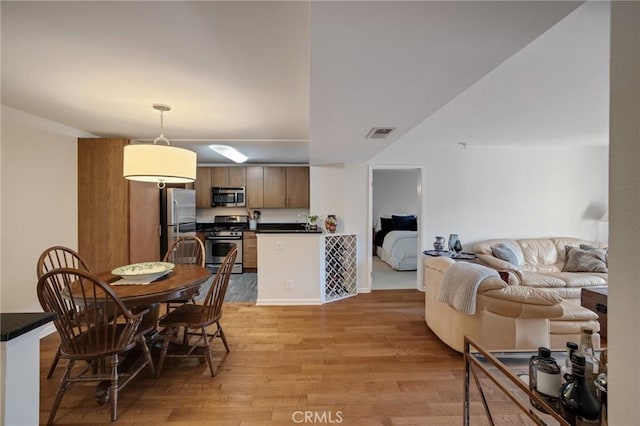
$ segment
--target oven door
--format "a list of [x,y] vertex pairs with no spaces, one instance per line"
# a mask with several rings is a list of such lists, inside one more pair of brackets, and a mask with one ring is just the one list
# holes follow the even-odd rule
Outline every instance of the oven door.
[[226,238],[207,238],[205,242],[206,262],[206,266],[213,272],[217,272],[217,270],[221,265],[225,257],[234,246],[237,246],[238,252],[235,262],[232,269],[232,273],[242,273],[242,239]]

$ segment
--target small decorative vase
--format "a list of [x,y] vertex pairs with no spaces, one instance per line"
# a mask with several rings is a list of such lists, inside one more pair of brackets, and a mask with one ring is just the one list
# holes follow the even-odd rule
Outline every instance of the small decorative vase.
[[435,250],[438,251],[444,251],[445,249],[445,243],[446,241],[444,237],[440,236],[436,236],[435,238],[435,242],[433,244]]
[[335,233],[337,226],[337,220],[336,215],[331,214],[330,213],[325,220],[325,229],[330,233]]
[[457,242],[459,241],[458,235],[456,234],[450,234],[448,242],[448,247],[450,252],[454,252],[456,243]]

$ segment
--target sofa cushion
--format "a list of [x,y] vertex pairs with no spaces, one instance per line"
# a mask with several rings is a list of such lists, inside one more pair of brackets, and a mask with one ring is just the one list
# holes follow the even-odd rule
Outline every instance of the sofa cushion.
[[551,288],[561,288],[566,286],[566,282],[562,278],[555,276],[551,274],[544,274],[533,272],[521,272],[522,280],[521,285],[530,287]]
[[567,254],[567,259],[562,272],[599,272],[604,273],[608,272],[606,261],[606,253],[604,249],[590,249],[586,250],[578,247],[566,246],[565,250]]
[[524,262],[528,270],[532,272],[538,271],[540,267],[557,264],[559,259],[558,252],[552,240],[544,238],[540,238],[536,239],[522,239],[517,241],[520,246],[524,257]]
[[559,272],[548,274],[565,282],[566,287],[581,287],[602,286],[606,286],[608,277],[607,273],[597,273],[575,272]]

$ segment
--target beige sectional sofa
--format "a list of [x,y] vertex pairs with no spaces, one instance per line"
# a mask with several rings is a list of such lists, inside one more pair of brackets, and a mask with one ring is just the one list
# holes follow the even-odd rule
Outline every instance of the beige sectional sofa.
[[[594,347],[599,348],[600,342],[598,317],[596,313],[580,306],[581,287],[607,285],[607,272],[562,272],[567,262],[566,246],[579,248],[583,244],[582,252],[605,247],[605,243],[568,238],[549,238],[551,239],[489,240],[476,244],[475,249],[479,264],[499,270],[508,272],[508,283],[496,276],[484,279],[478,288],[476,310],[473,315],[466,314],[439,300],[444,274],[456,261],[447,257],[425,257],[424,263],[425,305],[425,321],[432,331],[447,345],[457,351],[463,352],[464,335],[470,336],[487,350],[536,350],[540,345],[560,350],[565,348],[567,341],[579,342],[581,327],[588,327],[594,331],[593,339]],[[492,245],[505,244],[517,253],[513,264],[499,259],[492,254]],[[601,258],[602,250],[590,254]],[[573,262],[577,249],[570,248],[575,251],[569,260]]]
[[[599,286],[606,286],[608,282],[608,275],[606,271],[606,252],[607,242],[591,241],[567,237],[556,238],[516,239],[493,239],[474,244],[473,252],[477,254],[479,262],[484,265],[498,270],[509,271],[509,280],[510,284],[525,286],[554,292],[561,297],[579,305],[582,287]],[[496,247],[509,247],[514,253],[517,260],[514,264],[496,257]],[[584,265],[574,262],[570,263],[571,268],[567,268],[568,260],[573,261],[581,255],[587,255],[591,253],[596,266],[588,262]],[[573,254],[569,260],[565,247],[572,247]],[[593,252],[588,249],[580,249],[581,246],[593,249],[602,249]],[[588,269],[593,269],[606,272],[593,272]],[[603,262],[597,262],[601,257]]]

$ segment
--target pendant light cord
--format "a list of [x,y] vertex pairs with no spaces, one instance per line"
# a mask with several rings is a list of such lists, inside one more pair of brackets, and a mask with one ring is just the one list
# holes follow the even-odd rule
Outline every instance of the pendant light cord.
[[160,109],[160,136],[154,139],[154,144],[157,144],[157,142],[161,141],[165,142],[170,147],[170,143],[168,139],[164,136],[163,131],[163,121],[164,109]]

